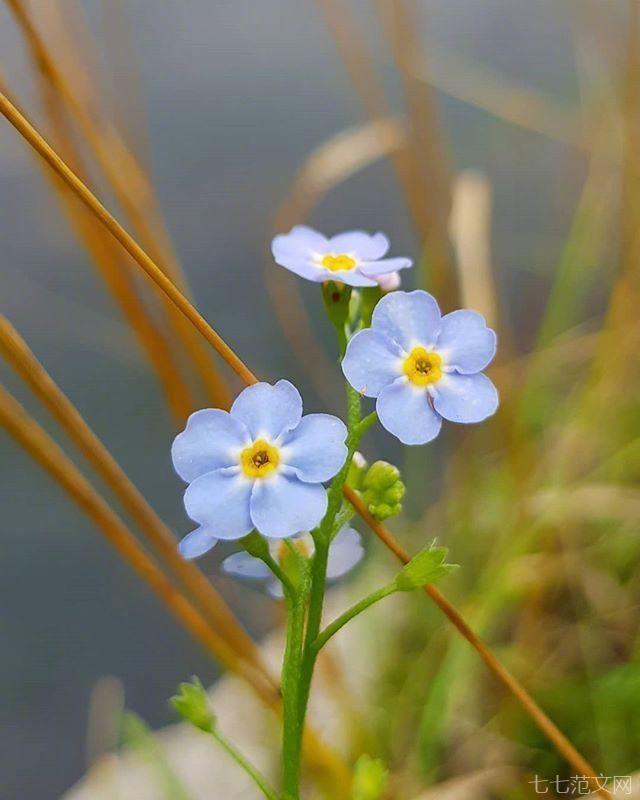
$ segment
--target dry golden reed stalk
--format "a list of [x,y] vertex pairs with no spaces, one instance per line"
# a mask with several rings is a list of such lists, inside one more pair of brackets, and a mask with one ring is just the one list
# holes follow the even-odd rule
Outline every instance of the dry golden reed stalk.
[[174,537],[74,406],[41,364],[18,332],[4,316],[0,314],[0,353],[40,400],[138,525],[152,546],[159,554],[207,619],[210,627],[224,637],[237,656],[244,659],[275,688],[278,684],[269,674],[252,639],[248,635],[222,598],[193,562],[183,559],[179,554]]
[[[119,224],[93,194],[71,170],[37,131],[6,97],[0,93],[0,111],[33,148],[51,165],[102,223],[123,246],[151,279],[159,286],[248,386],[257,382],[257,378],[157,266],[152,259]],[[457,629],[478,653],[491,671],[519,701],[525,711],[574,768],[587,777],[592,785],[603,797],[611,799],[610,792],[599,786],[596,772],[577,751],[520,684],[476,635],[459,613],[440,592],[429,586],[424,590]],[[370,516],[355,493],[347,487],[344,494],[372,529],[401,561],[408,557],[389,531]]]
[[[36,28],[26,5],[22,0],[6,0],[30,50],[35,65],[60,98],[76,122],[108,183],[144,245],[162,270],[178,285],[186,288],[186,282],[163,223],[150,182],[140,165],[129,150],[113,125],[98,114],[98,104],[94,103],[90,110],[77,98],[69,82],[58,68],[57,64]],[[208,396],[214,404],[226,407],[230,399],[229,391],[199,339],[169,303],[166,310],[173,330],[198,371],[199,378],[207,390]]]
[[216,332],[209,325],[195,307],[137,242],[117,221],[81,180],[73,172],[53,149],[3,93],[0,93],[0,109],[4,115],[75,193],[80,200],[90,209],[101,223],[122,246],[158,287],[174,304],[242,380],[247,384],[256,383],[257,379],[245,364]]
[[278,695],[264,677],[238,656],[225,639],[213,629],[202,614],[177,590],[144,550],[124,523],[54,441],[30,416],[6,389],[0,386],[0,422],[31,456],[58,482],[101,531],[107,540],[187,629],[210,653],[232,671],[244,677],[266,703],[275,708],[278,704]]
[[[369,48],[363,37],[362,28],[353,17],[345,3],[340,3],[335,0],[317,0],[325,18],[339,55],[360,99],[365,116],[371,122],[390,117],[391,113]],[[422,168],[415,164],[415,154],[409,140],[404,147],[391,151],[390,160],[407,204],[407,208],[420,240],[421,246],[427,248],[430,255],[443,252],[442,239],[446,234],[446,218],[442,232],[436,230],[431,216],[433,200],[422,179]]]
[[438,116],[436,100],[429,85],[417,79],[414,69],[419,64],[422,72],[426,72],[426,60],[420,28],[421,18],[416,0],[378,0],[377,5],[383,30],[388,38],[403,88],[407,110],[409,137],[409,156],[412,174],[420,192],[425,215],[423,224],[425,231],[424,242],[428,272],[425,276],[427,284],[447,306],[452,303],[458,293],[448,233],[451,196],[450,179],[447,166],[448,159]]
[[[510,673],[493,653],[474,632],[459,612],[442,594],[434,585],[425,585],[424,591],[476,651],[496,678],[504,685],[571,766],[588,779],[594,791],[611,800],[611,794],[601,784],[597,774],[593,768],[545,713],[514,676]],[[408,563],[411,557],[401,546],[384,525],[374,518],[356,492],[346,486],[345,495],[358,513],[376,535],[398,559],[403,564]]]
[[453,185],[450,227],[452,241],[456,255],[456,265],[459,278],[461,307],[473,308],[482,314],[491,328],[499,328],[497,294],[490,253],[491,207],[491,186],[487,177],[479,172],[468,170],[457,175]]
[[[138,294],[130,263],[126,263],[126,257],[114,241],[77,200],[64,183],[40,158],[37,162],[59,198],[63,209],[92,259],[105,284],[116,302],[153,369],[164,392],[168,406],[177,422],[181,423],[195,406],[190,391],[180,373],[168,341],[152,318]],[[72,136],[58,107],[56,96],[44,85],[43,98],[60,152],[80,176],[86,176]]]

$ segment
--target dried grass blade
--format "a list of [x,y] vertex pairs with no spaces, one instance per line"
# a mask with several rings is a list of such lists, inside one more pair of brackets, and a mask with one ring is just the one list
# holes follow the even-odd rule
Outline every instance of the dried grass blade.
[[212,628],[220,633],[239,657],[243,658],[272,685],[276,685],[263,664],[256,646],[216,590],[195,565],[180,556],[174,537],[78,411],[41,364],[17,331],[4,316],[0,314],[0,352],[48,410],[137,524],[187,592],[197,604]]
[[22,407],[4,387],[0,386],[0,423],[33,458],[54,478],[101,531],[107,540],[193,636],[217,659],[229,669],[245,678],[265,702],[275,707],[277,703],[277,693],[237,655],[224,639],[213,630],[199,611],[177,590],[144,550],[124,523],[53,440]]
[[[188,289],[185,277],[164,224],[148,177],[126,145],[116,128],[99,114],[99,103],[94,102],[89,110],[77,97],[36,28],[23,0],[5,0],[9,7],[30,49],[35,64],[60,97],[77,123],[117,199],[147,250],[152,254],[160,269],[187,293]],[[172,329],[196,368],[199,376],[214,404],[226,407],[230,400],[229,390],[216,369],[201,341],[170,304],[163,300]]]

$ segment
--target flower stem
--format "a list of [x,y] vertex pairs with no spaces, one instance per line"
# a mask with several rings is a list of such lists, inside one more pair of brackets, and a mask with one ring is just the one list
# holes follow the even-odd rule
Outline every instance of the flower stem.
[[[342,505],[342,492],[353,456],[361,437],[376,418],[375,413],[361,420],[360,405],[360,395],[347,384],[347,455],[344,465],[334,478],[328,491],[327,511],[318,529],[314,532],[315,552],[312,564],[306,631],[302,645],[300,661],[288,666],[285,657],[285,667],[290,671],[286,679],[296,683],[296,689],[287,687],[287,691],[294,695],[295,699],[291,705],[290,712],[295,718],[288,719],[287,708],[287,699],[285,694],[285,728],[283,754],[284,800],[298,800],[300,764],[303,731],[313,673],[318,651],[312,647],[320,632],[326,583],[326,575],[330,543],[337,530],[336,525]],[[289,650],[289,638],[302,632],[302,627],[290,620],[287,648]],[[290,607],[290,617],[296,612],[293,603]],[[282,687],[285,692],[285,676],[283,672]]]
[[319,634],[315,641],[311,643],[311,648],[317,653],[324,647],[331,637],[350,621],[365,610],[382,599],[397,591],[397,586],[393,583],[377,590],[361,600],[338,617]]
[[285,800],[298,800],[299,796],[300,767],[302,740],[302,727],[305,717],[299,712],[300,694],[300,679],[307,590],[287,593],[288,611],[286,644],[283,662],[281,685],[283,700],[283,739],[282,743],[283,771],[283,787]]
[[269,800],[279,800],[277,793],[270,787],[265,778],[236,748],[227,738],[216,729],[209,733],[227,753],[241,768],[247,774],[248,774],[265,797]]

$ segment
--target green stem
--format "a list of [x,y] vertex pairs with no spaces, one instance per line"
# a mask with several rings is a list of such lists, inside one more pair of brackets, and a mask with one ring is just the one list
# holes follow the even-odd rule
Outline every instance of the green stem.
[[299,796],[300,767],[302,739],[302,729],[304,718],[299,709],[300,697],[300,678],[304,632],[306,594],[306,586],[304,591],[288,594],[287,633],[281,680],[281,688],[283,699],[283,739],[282,743],[283,773],[283,787],[285,800],[298,800]]
[[286,596],[291,598],[295,594],[296,590],[292,582],[285,572],[275,560],[269,556],[261,559],[269,568],[282,585]]
[[209,733],[237,764],[242,768],[244,772],[250,776],[256,785],[268,800],[279,800],[277,793],[270,787],[265,778],[236,748],[227,738],[215,729]]
[[[318,529],[314,532],[315,552],[312,564],[307,622],[299,671],[293,673],[293,680],[297,679],[297,688],[294,709],[297,718],[295,722],[287,721],[285,711],[286,742],[287,748],[283,755],[285,761],[283,771],[286,778],[284,800],[298,800],[300,763],[303,730],[317,651],[312,647],[320,632],[326,581],[326,574],[330,543],[336,532],[336,519],[342,505],[342,492],[355,450],[361,437],[376,418],[375,413],[360,421],[360,395],[347,384],[347,455],[344,465],[334,478],[328,491],[327,511]],[[288,741],[295,736],[297,741]]]
[[396,583],[392,583],[372,593],[344,612],[322,631],[311,645],[311,648],[317,653],[324,647],[331,637],[352,619],[374,604],[397,591]]

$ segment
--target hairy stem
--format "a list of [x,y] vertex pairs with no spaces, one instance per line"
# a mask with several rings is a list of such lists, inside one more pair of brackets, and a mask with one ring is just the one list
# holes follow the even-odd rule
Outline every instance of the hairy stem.
[[327,511],[318,529],[314,532],[315,552],[312,565],[307,622],[299,671],[296,675],[298,681],[294,708],[297,717],[286,737],[297,736],[297,742],[287,742],[283,770],[290,783],[285,786],[285,800],[298,800],[300,763],[301,743],[311,684],[317,653],[313,645],[320,631],[326,583],[326,575],[330,543],[337,530],[336,524],[340,519],[339,515],[342,505],[342,492],[353,456],[361,437],[376,418],[375,413],[360,420],[360,395],[347,384],[347,455],[344,465],[334,478],[328,492]]
[[299,711],[300,695],[300,677],[303,647],[306,600],[306,591],[300,592],[288,593],[288,611],[286,644],[283,662],[281,686],[283,698],[283,740],[282,744],[283,770],[283,787],[285,800],[299,800],[300,767],[304,716]]

